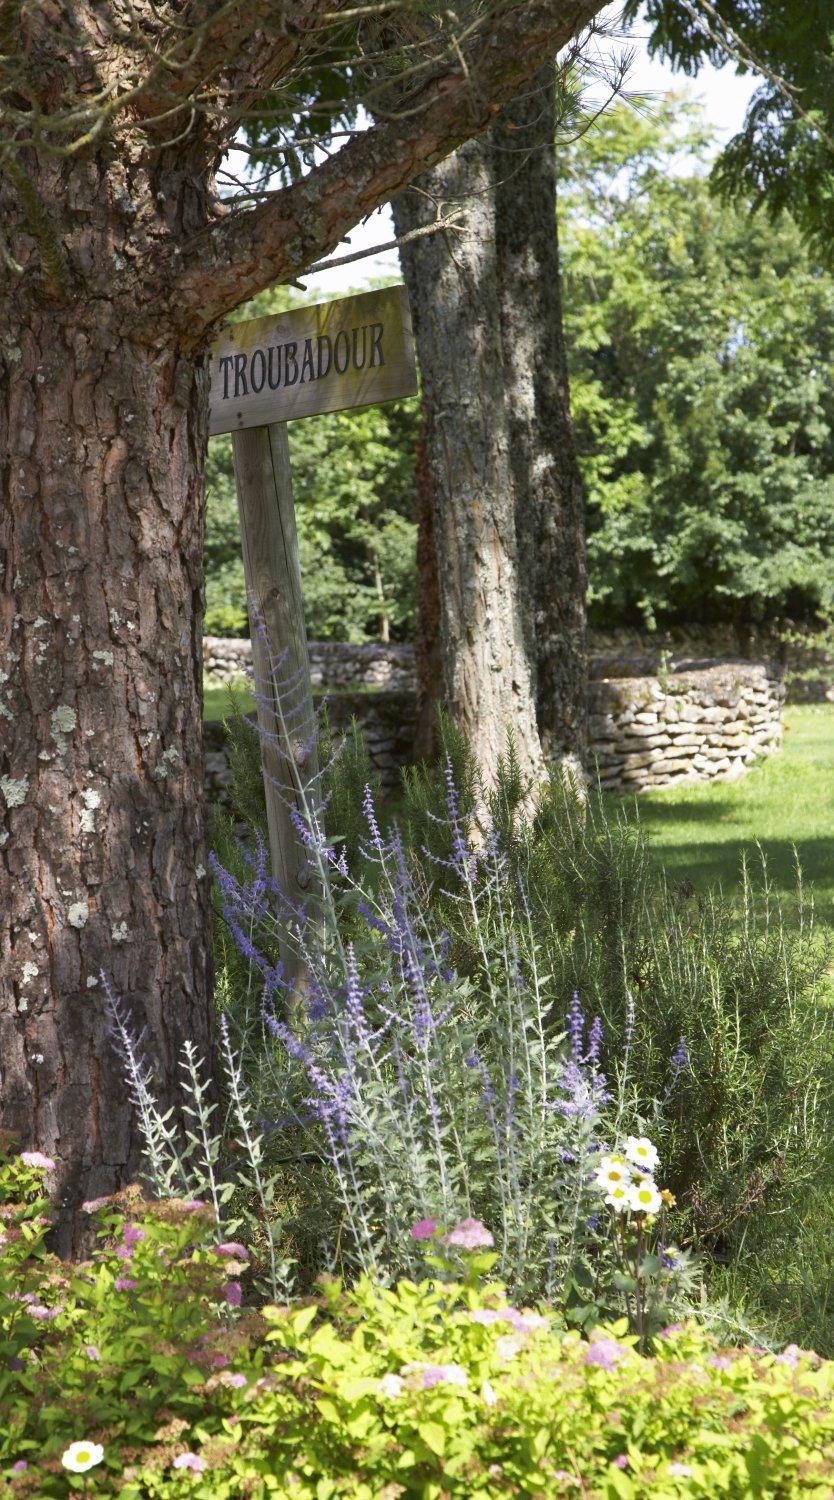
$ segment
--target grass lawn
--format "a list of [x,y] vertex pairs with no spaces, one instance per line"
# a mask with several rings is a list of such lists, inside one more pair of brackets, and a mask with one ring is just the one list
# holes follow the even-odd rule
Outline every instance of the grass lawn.
[[254,700],[248,688],[241,685],[235,684],[204,687],[204,700],[203,717],[204,721],[219,721],[227,717],[230,707],[230,693],[234,693],[234,699],[244,714],[254,711]]
[[778,893],[791,894],[795,888],[794,845],[808,886],[813,888],[818,918],[834,927],[834,705],[788,707],[785,711],[786,731],[781,751],[759,764],[739,781],[647,793],[639,798],[639,816],[650,837],[655,854],[673,875],[689,878],[696,887],[719,882],[727,889],[738,881],[740,854],[746,848],[753,856],[758,843],[766,857],[770,877]]

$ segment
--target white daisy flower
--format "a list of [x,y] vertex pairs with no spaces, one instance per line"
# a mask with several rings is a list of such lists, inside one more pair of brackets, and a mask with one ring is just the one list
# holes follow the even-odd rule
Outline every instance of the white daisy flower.
[[625,1186],[631,1181],[631,1170],[624,1157],[617,1155],[610,1155],[602,1159],[597,1170],[595,1181],[597,1186],[606,1191],[611,1191],[618,1186]]
[[614,1187],[606,1194],[605,1201],[606,1205],[618,1212],[627,1212],[631,1206],[629,1186],[620,1184]]
[[628,1194],[630,1207],[632,1211],[641,1215],[655,1215],[660,1212],[662,1201],[660,1194],[654,1182],[649,1179],[645,1179],[638,1184],[632,1185]]
[[405,1385],[404,1381],[399,1375],[392,1373],[388,1373],[379,1380],[377,1389],[380,1395],[387,1399],[394,1399],[401,1395]]
[[646,1137],[628,1136],[625,1145],[625,1156],[629,1162],[648,1173],[652,1173],[657,1167],[659,1160],[658,1151],[652,1142]]
[[62,1465],[69,1471],[75,1473],[84,1473],[102,1462],[104,1455],[103,1445],[81,1441],[75,1441],[63,1454],[61,1460]]

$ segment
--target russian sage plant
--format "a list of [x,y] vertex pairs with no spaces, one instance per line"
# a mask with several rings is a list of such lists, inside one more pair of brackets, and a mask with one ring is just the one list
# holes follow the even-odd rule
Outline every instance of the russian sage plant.
[[[443,811],[431,813],[433,838],[414,855],[395,826],[383,834],[370,784],[363,794],[364,833],[355,839],[354,858],[326,834],[323,810],[305,802],[295,824],[320,875],[318,899],[290,907],[268,873],[262,844],[234,874],[213,859],[222,917],[247,968],[246,1005],[232,1007],[242,1044],[257,1061],[249,1074],[270,1157],[285,1169],[285,1200],[295,1205],[294,1236],[314,1239],[319,1261],[343,1272],[387,1276],[419,1269],[419,1253],[408,1230],[415,1222],[481,1220],[493,1230],[498,1273],[517,1293],[543,1293],[592,1318],[598,1308],[622,1308],[621,1229],[602,1213],[595,1170],[622,1130],[628,1062],[612,1099],[600,1069],[601,1023],[584,1017],[578,994],[567,1000],[542,968],[522,881],[511,871],[498,833],[477,828],[459,796],[450,759],[446,762]],[[456,928],[467,932],[465,966],[458,966],[450,933],[438,924],[437,887]],[[279,938],[296,952],[289,974],[278,958]],[[259,1038],[252,1042],[252,995],[260,997]],[[674,1274],[684,1280],[683,1259]]]

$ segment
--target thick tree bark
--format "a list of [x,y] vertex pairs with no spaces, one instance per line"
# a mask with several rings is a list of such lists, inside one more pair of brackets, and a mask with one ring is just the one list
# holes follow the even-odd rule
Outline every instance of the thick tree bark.
[[417,631],[415,645],[416,669],[416,723],[414,753],[417,758],[430,760],[435,753],[438,706],[442,700],[442,665],[440,637],[438,573],[434,529],[434,502],[428,454],[429,442],[429,412],[424,412],[423,427],[418,444],[415,484],[415,518],[417,525]]
[[467,739],[488,790],[494,786],[498,759],[506,754],[508,733],[512,734],[522,773],[534,785],[541,779],[543,768],[520,600],[507,409],[504,401],[499,288],[497,279],[491,142],[488,137],[469,143],[394,202],[394,216],[398,235],[433,218],[436,203],[461,203],[466,211],[462,231],[451,243],[441,234],[411,241],[401,252],[410,297],[427,414],[426,453],[434,503],[435,549],[438,569],[439,631],[445,702]]
[[[100,969],[129,1009],[135,1030],[146,1030],[164,1104],[175,1103],[179,1050],[189,1036],[204,1053],[210,1044],[208,898],[203,841],[201,718],[201,477],[206,425],[202,374],[192,361],[130,343],[116,309],[99,304],[85,309],[26,308],[4,328],[0,421],[3,495],[2,704],[0,907],[3,913],[0,1054],[1,1122],[55,1157],[62,1205],[110,1191],[135,1171],[140,1153],[122,1068],[110,1043]],[[60,1249],[72,1249],[72,1220],[60,1228]]]
[[[488,783],[495,768],[495,749],[513,731],[527,772],[537,778],[545,761],[580,773],[587,746],[584,499],[570,422],[556,231],[554,70],[547,68],[523,97],[507,108],[488,132],[394,201],[398,234],[430,221],[439,204],[465,207],[465,235],[411,241],[400,250],[411,299],[422,375],[427,470],[418,502],[421,608],[432,609],[432,559],[439,593],[439,655],[444,664],[445,702],[476,748]],[[473,547],[469,564],[474,576],[489,550],[478,553],[472,514],[492,518],[501,535],[503,567],[488,587],[480,577],[475,589],[484,606],[476,611],[460,584],[459,554]],[[418,628],[418,723],[422,748],[429,742],[435,700],[422,682],[431,680],[433,621],[429,617]],[[459,686],[470,675],[480,681],[486,659],[512,692],[495,692],[490,710],[498,716],[490,737],[474,721],[481,710]],[[450,560],[449,536],[458,533],[457,549]]]
[[564,761],[580,775],[587,749],[587,701],[586,572],[583,488],[571,422],[562,312],[556,205],[555,106],[553,69],[546,68],[523,95],[503,110],[491,131],[494,152],[496,252],[500,288],[505,401],[507,405],[521,585],[520,597],[525,607],[525,637],[535,683],[538,722],[544,756],[552,767]]
[[[207,421],[203,352],[216,321],[273,280],[289,280],[332,248],[348,227],[485,124],[533,71],[543,50],[557,51],[600,7],[599,0],[523,0],[487,10],[454,46],[442,30],[429,67],[407,83],[406,105],[258,207],[227,210],[214,192],[213,171],[258,93],[332,41],[342,0],[302,0],[288,8],[256,0],[248,8],[201,0],[175,6],[61,1],[48,7],[5,6],[0,54],[0,311],[0,1123],[55,1158],[59,1250],[78,1244],[76,1206],[123,1184],[138,1166],[138,1141],[125,1083],[110,1044],[99,969],[104,970],[146,1041],[162,1108],[179,1103],[178,1053],[186,1037],[205,1050],[211,1043],[207,893],[203,840],[201,725],[201,489]],[[472,524],[459,560],[463,608],[484,609],[483,584],[521,631],[510,596],[512,525],[505,507]],[[459,690],[491,726],[494,700],[463,672]],[[487,682],[503,648],[500,629],[482,663]],[[484,434],[506,470],[506,442]],[[467,549],[471,541],[483,553],[473,576]]]

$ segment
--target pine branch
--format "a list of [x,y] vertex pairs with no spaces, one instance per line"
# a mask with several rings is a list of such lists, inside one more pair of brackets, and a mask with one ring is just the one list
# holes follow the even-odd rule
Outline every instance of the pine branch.
[[199,95],[201,111],[210,118],[212,132],[226,141],[256,100],[305,60],[350,0],[255,0],[243,5],[237,0],[191,0],[174,22],[164,57],[156,61],[136,107],[151,135],[156,122],[167,121],[178,104],[183,108]]
[[323,164],[252,210],[233,212],[192,238],[168,267],[155,266],[155,278],[162,277],[172,285],[169,316],[187,343],[196,344],[216,321],[268,285],[292,279],[335,247],[348,229],[393,196],[413,178],[485,128],[498,109],[541,69],[543,58],[552,57],[602,8],[602,0],[513,0],[494,11],[479,28],[473,28],[459,55],[421,80],[399,109],[350,141]]
[[46,282],[51,292],[61,300],[68,300],[73,290],[73,277],[69,258],[59,235],[57,226],[33,183],[18,160],[8,153],[3,163],[3,170],[14,185],[21,208],[26,229],[37,244]]

